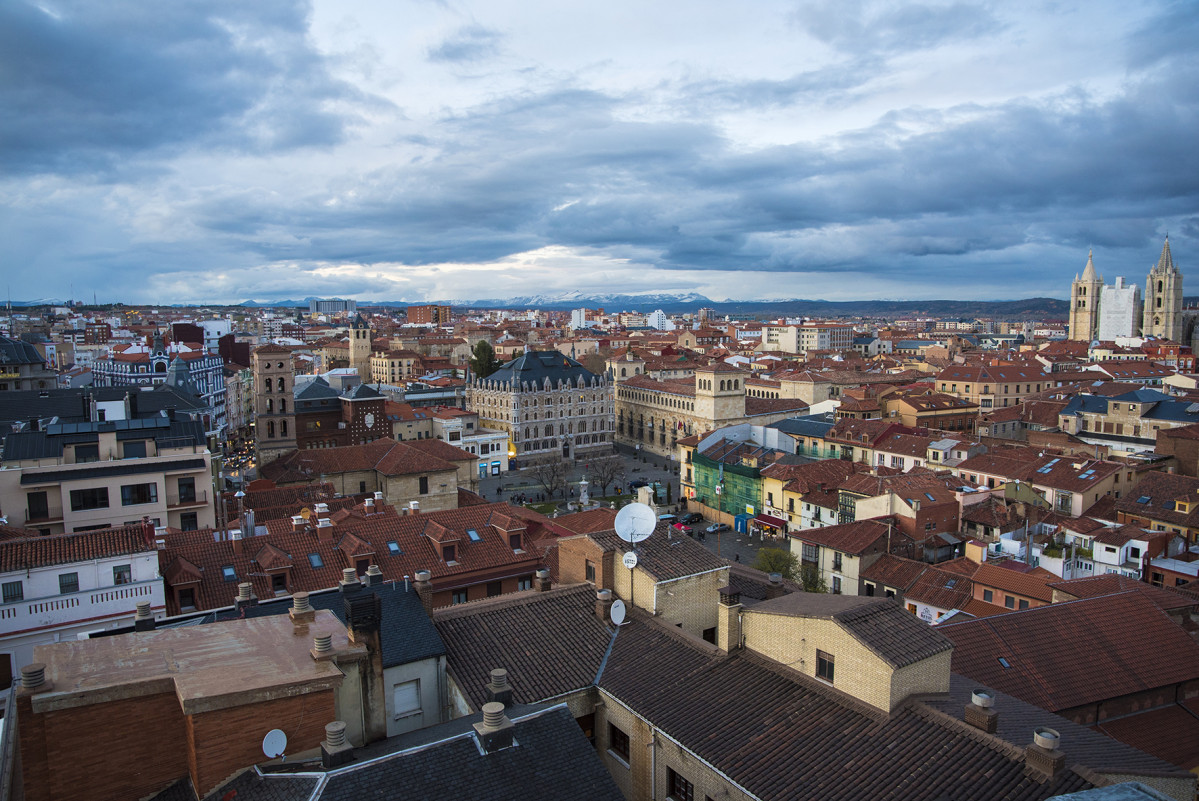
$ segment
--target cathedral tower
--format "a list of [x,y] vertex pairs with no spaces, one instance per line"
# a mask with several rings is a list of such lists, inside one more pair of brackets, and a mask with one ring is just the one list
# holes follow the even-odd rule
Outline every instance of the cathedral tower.
[[370,381],[371,330],[368,322],[358,313],[350,324],[349,329],[349,367],[358,372],[364,382]]
[[1080,278],[1077,274],[1072,284],[1069,325],[1069,339],[1076,341],[1091,342],[1096,338],[1098,331],[1100,298],[1103,287],[1103,278],[1097,274],[1093,264],[1093,252],[1089,252],[1088,261]]
[[1143,336],[1150,336],[1177,341],[1182,334],[1181,325],[1183,298],[1182,273],[1174,266],[1167,235],[1158,264],[1148,273],[1144,303],[1144,311],[1142,331]]

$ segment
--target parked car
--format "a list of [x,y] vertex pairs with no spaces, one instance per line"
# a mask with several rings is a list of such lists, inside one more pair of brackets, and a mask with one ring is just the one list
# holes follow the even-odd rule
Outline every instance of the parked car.
[[629,486],[631,490],[650,485],[651,482],[649,480],[642,478],[638,478],[629,482]]
[[674,514],[665,514],[659,515],[658,520],[664,522],[675,523],[678,519]]
[[685,515],[680,518],[681,522],[685,524],[693,524],[702,522],[704,518],[701,514],[692,512]]
[[707,527],[706,532],[709,533],[720,533],[732,530],[728,524],[720,523],[715,523]]

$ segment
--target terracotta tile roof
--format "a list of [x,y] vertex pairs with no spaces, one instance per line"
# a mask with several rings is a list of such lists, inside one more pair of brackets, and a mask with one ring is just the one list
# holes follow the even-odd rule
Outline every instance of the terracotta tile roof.
[[972,598],[973,584],[969,578],[959,573],[939,569],[930,565],[904,593],[904,599],[917,601],[945,610],[964,609]]
[[1047,584],[1060,578],[1042,568],[1035,568],[1026,572],[1020,572],[1000,566],[991,562],[985,562],[977,566],[972,575],[974,582],[981,586],[1004,590],[1018,595],[1048,603],[1052,601],[1052,591]]
[[438,440],[430,439],[399,442],[386,437],[366,444],[323,449],[296,450],[288,453],[260,468],[261,475],[278,483],[291,483],[306,482],[314,476],[373,470],[389,476],[439,472],[458,469],[452,461],[474,460],[475,456]]
[[[1144,475],[1134,489],[1115,501],[1115,509],[1120,512],[1181,527],[1199,527],[1199,478],[1154,471]],[[1178,511],[1178,502],[1191,504],[1188,512]]]
[[31,569],[154,551],[154,529],[138,525],[44,536],[31,532],[34,536],[23,535],[23,529],[9,529],[14,536],[0,539],[0,572],[13,572]]
[[[854,555],[861,554],[881,541],[885,541],[888,534],[888,526],[886,522],[874,519],[867,519],[845,524],[793,531],[788,536],[805,543],[814,544],[845,553]],[[880,546],[875,550],[884,550],[886,546]],[[901,535],[895,534],[896,539]]]
[[609,624],[595,616],[596,589],[592,584],[580,584],[541,592],[531,591],[434,610],[433,621],[447,649],[450,673],[477,709],[487,700],[485,688],[493,668],[507,668],[516,703],[535,703],[592,685],[613,635]]
[[1148,598],[1138,592],[1128,592],[1050,605],[962,623],[949,622],[937,628],[954,643],[953,670],[1053,712],[1199,678],[1199,645]]
[[1175,704],[1101,722],[1095,728],[1114,739],[1188,770],[1193,770],[1199,766],[1199,707],[1193,702],[1189,705]]
[[[685,535],[671,529],[667,522],[659,522],[653,535],[638,544],[638,569],[643,569],[659,582],[712,571],[728,567],[728,562]],[[600,546],[602,550],[622,553],[630,547],[613,532],[592,532],[584,535]]]
[[787,412],[803,412],[809,408],[809,404],[799,399],[772,399],[747,396],[745,400],[746,415],[750,417]]
[[616,510],[602,507],[592,510],[578,512],[558,517],[554,520],[558,525],[572,532],[579,534],[607,531],[614,531]]
[[862,579],[874,582],[882,586],[898,589],[901,594],[914,584],[920,576],[930,565],[914,560],[889,554],[883,554],[869,566],[862,570],[860,574]]
[[1111,573],[1100,576],[1079,578],[1054,582],[1048,585],[1051,589],[1077,599],[1098,597],[1126,591],[1136,591],[1142,593],[1160,608],[1166,611],[1199,605],[1199,600],[1176,592],[1115,573]]

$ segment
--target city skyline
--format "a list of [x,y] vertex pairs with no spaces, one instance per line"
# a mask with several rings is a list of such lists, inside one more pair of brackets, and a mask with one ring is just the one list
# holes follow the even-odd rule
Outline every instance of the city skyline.
[[1192,142],[1199,125],[1199,8],[1189,4],[771,3],[734,11],[713,3],[569,9],[525,3],[215,2],[158,6],[151,26],[141,4],[50,1],[0,6],[0,100],[13,111],[0,125],[0,217],[8,297],[164,303],[264,301],[309,296],[422,301],[584,293],[697,293],[718,300],[806,298],[834,300],[1063,298],[1093,247],[1099,273],[1137,283],[1155,262],[1167,231],[1180,270],[1189,272],[1199,238],[1199,172]]

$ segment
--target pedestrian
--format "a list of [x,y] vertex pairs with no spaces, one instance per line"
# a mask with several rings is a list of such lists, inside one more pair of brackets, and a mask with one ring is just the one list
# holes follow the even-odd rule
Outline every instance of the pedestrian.
[[738,553],[739,554],[735,554],[735,562],[740,562],[740,554]]

